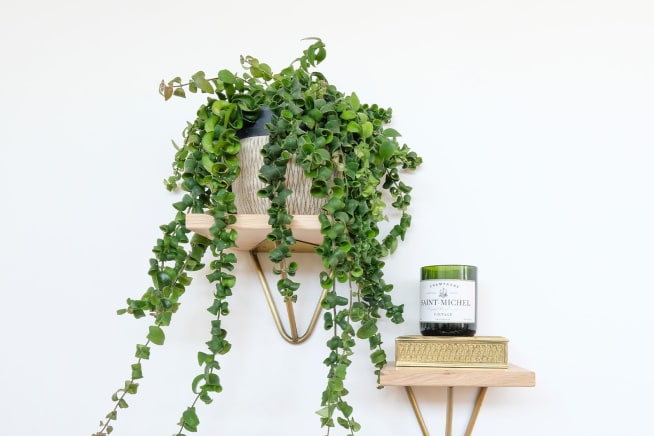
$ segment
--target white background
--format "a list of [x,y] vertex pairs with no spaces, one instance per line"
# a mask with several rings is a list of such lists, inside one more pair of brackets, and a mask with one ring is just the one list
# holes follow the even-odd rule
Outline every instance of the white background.
[[[652,378],[649,343],[652,297],[653,224],[654,7],[650,1],[335,1],[218,2],[25,0],[19,3],[4,0],[0,7],[0,171],[2,248],[0,252],[1,295],[0,426],[4,435],[90,435],[111,406],[110,395],[129,375],[135,344],[144,341],[148,322],[115,315],[128,297],[139,297],[148,285],[147,264],[160,225],[171,220],[175,198],[161,183],[169,175],[175,141],[204,96],[166,102],[157,93],[159,81],[179,75],[186,78],[198,70],[240,69],[239,54],[250,54],[280,70],[305,48],[304,37],[319,36],[327,43],[328,57],[319,69],[343,92],[356,91],[362,101],[394,108],[393,126],[424,159],[422,168],[405,179],[413,188],[413,225],[404,244],[387,262],[386,279],[395,285],[396,301],[405,303],[406,322],[399,326],[384,321],[385,350],[393,357],[395,336],[418,333],[419,266],[440,263],[468,263],[479,267],[479,334],[508,337],[510,362],[536,371],[536,388],[490,388],[475,429],[475,435],[650,435]],[[276,335],[249,258],[241,256],[231,316],[225,322],[234,349],[222,360],[223,391],[210,406],[199,406],[200,435],[324,435],[316,415],[325,381],[326,334],[321,330],[303,346],[289,346]],[[138,393],[117,420],[114,435],[171,435],[182,411],[191,400],[190,382],[199,369],[194,359],[209,335],[210,288],[199,274],[168,331],[167,344],[154,348]],[[366,346],[358,347],[349,376],[350,399],[364,435],[419,435],[418,425],[402,388],[376,389]],[[426,420],[436,435],[444,428],[444,390],[416,389]],[[455,390],[455,433],[463,433],[475,390]],[[310,277],[318,273],[310,261],[305,270]]]

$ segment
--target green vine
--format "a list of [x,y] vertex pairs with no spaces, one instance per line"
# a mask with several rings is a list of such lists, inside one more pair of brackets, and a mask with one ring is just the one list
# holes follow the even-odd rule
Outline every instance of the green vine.
[[[324,327],[334,332],[327,344],[331,353],[324,363],[329,367],[327,387],[323,393],[321,408],[318,412],[323,426],[334,427],[334,413],[338,411],[337,423],[353,434],[361,427],[352,417],[352,408],[343,398],[348,394],[344,383],[356,339],[368,340],[372,352],[370,356],[377,377],[387,360],[377,325],[381,309],[395,323],[402,323],[403,306],[393,304],[390,294],[392,287],[383,281],[383,259],[395,249],[410,225],[410,217],[406,211],[410,203],[410,188],[400,181],[398,169],[415,169],[422,160],[405,146],[401,147],[396,140],[399,135],[395,130],[383,128],[391,119],[391,110],[361,104],[356,94],[346,96],[328,83],[323,75],[309,70],[325,58],[324,44],[319,40],[308,48],[299,60],[299,68],[286,68],[267,89],[267,100],[274,114],[268,129],[270,133],[269,143],[263,150],[265,160],[261,172],[269,186],[261,193],[270,199],[273,206],[269,210],[272,232],[268,237],[278,243],[278,252],[270,255],[273,262],[290,256],[289,245],[295,242],[289,228],[291,217],[285,210],[285,198],[292,193],[284,185],[285,168],[294,157],[312,183],[311,195],[328,199],[320,216],[321,230],[324,240],[316,252],[322,257],[325,270],[320,277],[322,288],[330,290],[321,304],[325,310]],[[393,200],[392,206],[401,212],[400,221],[385,235],[381,235],[377,223],[385,219],[386,206],[379,185],[388,190]],[[299,284],[284,279],[277,287],[286,298],[293,298]],[[339,294],[337,283],[346,283],[344,295]]]
[[[323,242],[315,250],[321,257],[324,270],[319,275],[320,286],[328,292],[321,303],[324,310],[323,327],[333,335],[327,342],[328,355],[323,361],[327,368],[327,381],[318,415],[328,434],[338,424],[351,436],[362,428],[353,416],[353,408],[347,401],[346,377],[357,340],[367,340],[378,384],[381,369],[387,360],[377,322],[384,316],[394,323],[403,323],[403,305],[394,303],[391,297],[392,286],[383,279],[384,259],[395,250],[410,226],[410,187],[401,181],[401,170],[415,170],[423,161],[417,154],[398,142],[399,132],[388,127],[393,111],[360,102],[356,94],[345,95],[327,81],[322,73],[312,70],[326,58],[325,44],[319,39],[313,39],[308,48],[288,67],[274,74],[269,66],[250,56],[240,57],[244,72],[241,76],[223,69],[210,79],[200,70],[186,84],[178,77],[160,86],[160,91],[167,101],[173,96],[185,97],[186,92],[211,94],[197,111],[195,119],[184,130],[182,147],[177,146],[172,175],[165,181],[168,191],[181,190],[184,196],[172,206],[176,209],[175,220],[161,227],[163,234],[154,247],[149,271],[153,284],[139,299],[128,299],[126,308],[118,311],[140,318],[150,314],[154,319],[144,344],[137,345],[136,361],[131,367],[131,377],[111,396],[114,406],[100,424],[101,428],[94,436],[110,435],[118,410],[127,407],[126,396],[137,393],[139,379],[143,378],[142,361],[149,359],[151,344],[162,345],[165,339],[164,329],[180,306],[179,300],[191,282],[190,272],[204,268],[203,259],[210,252],[208,280],[214,285],[213,300],[208,310],[213,316],[207,348],[198,352],[197,359],[201,370],[192,382],[193,399],[180,418],[177,436],[185,436],[183,431],[196,432],[199,424],[196,406],[198,401],[210,404],[213,394],[221,392],[219,357],[231,349],[221,321],[229,312],[228,300],[236,283],[232,272],[237,259],[230,249],[236,246],[237,232],[229,226],[237,221],[232,184],[239,175],[240,130],[256,122],[264,105],[273,113],[267,126],[269,141],[261,150],[264,161],[258,176],[266,185],[257,195],[270,201],[268,212],[271,230],[267,238],[274,244],[269,256],[278,277],[277,288],[285,300],[295,301],[300,284],[293,280],[298,264],[289,261],[295,239],[290,228],[293,217],[286,208],[286,201],[293,193],[286,185],[286,166],[295,161],[311,183],[311,194],[326,201],[319,217]],[[196,234],[189,239],[185,219],[186,213],[207,213],[214,217],[211,240]],[[389,208],[399,212],[399,217],[385,234],[378,224],[386,220]]]

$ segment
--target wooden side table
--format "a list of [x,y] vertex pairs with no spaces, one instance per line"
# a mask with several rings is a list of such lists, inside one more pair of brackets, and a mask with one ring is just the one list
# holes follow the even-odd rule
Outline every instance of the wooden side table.
[[412,388],[412,386],[447,387],[446,425],[445,436],[452,436],[452,419],[453,387],[479,387],[473,410],[466,429],[465,436],[471,436],[477,417],[487,391],[488,387],[535,387],[535,373],[531,371],[509,363],[508,369],[486,368],[452,368],[396,366],[394,362],[390,362],[382,370],[380,376],[380,384],[384,386],[404,386],[424,436],[430,436]]

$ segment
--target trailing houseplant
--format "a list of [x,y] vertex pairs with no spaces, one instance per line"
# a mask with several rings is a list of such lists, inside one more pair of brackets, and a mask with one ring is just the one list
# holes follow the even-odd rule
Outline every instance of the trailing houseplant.
[[[383,315],[395,323],[403,322],[403,304],[396,304],[391,297],[393,286],[384,280],[384,259],[395,250],[410,226],[410,187],[401,180],[401,170],[415,170],[423,160],[407,146],[398,142],[399,133],[389,126],[392,110],[360,102],[356,94],[343,94],[314,68],[324,60],[327,51],[321,39],[312,39],[300,57],[278,73],[252,56],[241,57],[242,75],[223,69],[210,79],[200,71],[184,84],[179,77],[161,85],[160,90],[165,99],[200,92],[209,95],[183,133],[183,143],[176,147],[172,174],[165,182],[168,190],[182,193],[173,205],[176,212],[171,222],[160,226],[162,234],[154,246],[148,269],[153,283],[139,298],[129,299],[119,314],[153,318],[145,341],[137,346],[130,376],[112,396],[113,406],[93,436],[110,435],[119,410],[128,407],[127,396],[136,394],[144,360],[149,359],[151,345],[163,345],[167,327],[192,279],[191,273],[208,266],[207,280],[213,285],[213,300],[207,310],[213,315],[207,348],[198,352],[199,373],[192,380],[193,398],[178,422],[177,436],[197,431],[199,421],[195,406],[199,400],[209,404],[214,394],[222,391],[219,358],[231,349],[220,320],[229,313],[229,299],[237,283],[232,271],[237,260],[232,250],[237,243],[235,194],[232,187],[241,170],[238,158],[241,147],[239,132],[256,122],[264,108],[272,113],[266,127],[270,139],[261,151],[264,159],[258,177],[264,184],[258,195],[269,200],[268,211],[270,231],[267,237],[274,247],[268,252],[278,278],[277,288],[285,300],[295,301],[300,284],[292,279],[299,265],[289,260],[295,239],[289,225],[293,218],[286,205],[292,193],[286,183],[287,166],[293,162],[301,167],[311,186],[311,195],[324,201],[319,217],[322,243],[315,248],[324,266],[317,279],[326,293],[321,302],[324,328],[333,333],[327,343],[327,383],[317,412],[322,426],[329,431],[339,424],[350,435],[361,429],[347,400],[346,378],[356,340],[367,340],[376,377],[387,360],[377,322]],[[203,213],[213,216],[212,239],[196,234],[185,227],[188,213]]]

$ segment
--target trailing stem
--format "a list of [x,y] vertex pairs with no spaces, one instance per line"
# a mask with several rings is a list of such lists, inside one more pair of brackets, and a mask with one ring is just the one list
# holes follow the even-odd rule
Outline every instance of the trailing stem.
[[227,332],[221,325],[221,317],[229,314],[229,309],[227,298],[232,295],[232,289],[237,279],[230,273],[233,269],[236,257],[233,253],[229,253],[224,250],[233,246],[233,242],[229,242],[235,234],[230,231],[226,234],[214,229],[215,234],[211,246],[215,259],[211,263],[211,272],[207,276],[208,280],[214,283],[215,287],[213,303],[207,310],[216,317],[211,321],[211,335],[210,340],[206,342],[208,352],[200,351],[197,355],[198,364],[203,367],[203,371],[193,379],[192,390],[196,395],[191,405],[185,410],[180,419],[177,436],[184,436],[183,429],[195,433],[200,422],[195,407],[199,399],[206,404],[210,404],[213,400],[210,394],[222,392],[223,387],[216,372],[220,367],[217,356],[226,354],[231,348],[231,344],[226,340]]
[[[144,317],[148,314],[154,317],[154,322],[149,327],[146,343],[136,345],[136,362],[131,365],[131,377],[112,396],[113,408],[100,423],[100,430],[92,436],[107,436],[113,431],[112,422],[117,419],[118,410],[129,407],[126,396],[136,394],[139,384],[135,381],[143,378],[142,361],[150,358],[151,344],[163,345],[165,338],[163,327],[168,326],[180,304],[179,299],[192,280],[186,272],[202,268],[201,259],[207,247],[206,239],[196,235],[190,243],[187,237],[188,231],[184,224],[184,216],[178,213],[175,221],[161,227],[163,235],[157,242],[153,249],[156,258],[151,259],[149,273],[153,284],[138,300],[128,299],[126,308],[118,310],[118,314],[130,314],[138,319]],[[191,250],[187,252],[184,248],[185,243],[191,246]]]
[[[112,395],[112,399],[115,403],[113,409],[105,416],[105,420],[100,422],[101,429],[91,436],[105,436],[110,434],[113,430],[111,423],[118,418],[117,417],[118,409],[129,407],[125,398],[127,394],[136,394],[138,387],[138,383],[135,383],[135,380],[142,378],[141,365],[142,359],[148,357],[139,357],[135,364],[132,364],[132,375],[130,379],[126,381],[124,387],[118,390]],[[142,346],[142,350],[149,350],[150,339]]]

